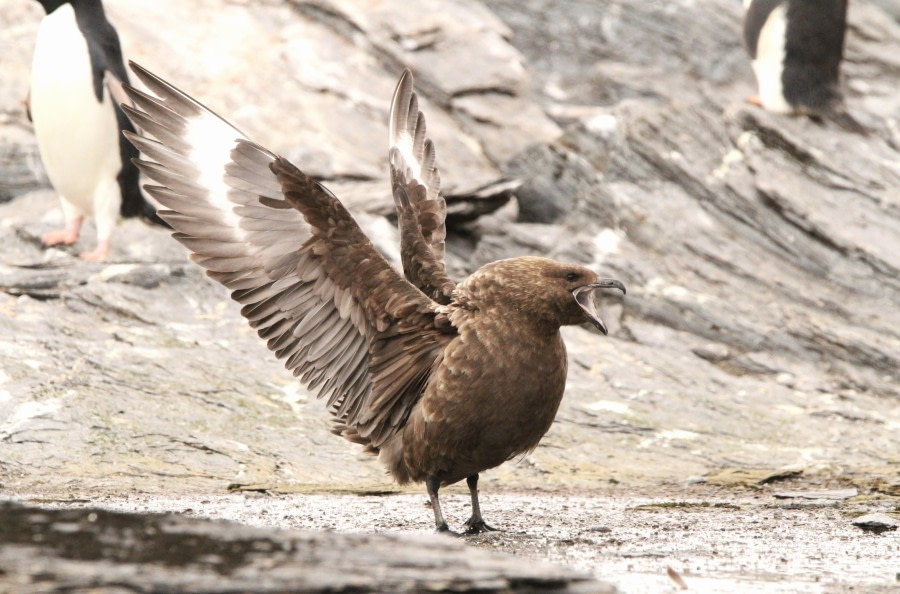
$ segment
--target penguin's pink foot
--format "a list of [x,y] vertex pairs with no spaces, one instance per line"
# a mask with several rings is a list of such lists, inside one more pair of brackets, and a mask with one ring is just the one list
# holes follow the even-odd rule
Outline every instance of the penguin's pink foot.
[[76,243],[79,237],[79,230],[70,226],[60,230],[50,232],[43,235],[42,234],[41,241],[44,247],[49,247],[62,244],[65,245],[72,245]]
[[763,107],[763,104],[761,100],[758,96],[752,96],[750,97],[749,97],[745,100],[748,104],[760,107]]
[[99,262],[108,260],[109,254],[109,243],[105,241],[100,241],[95,250],[80,253],[79,256],[82,260]]
[[64,229],[54,231],[44,234],[41,238],[42,246],[49,247],[62,244],[65,245],[72,245],[76,243],[80,235],[80,231],[83,219],[83,217],[79,216],[70,220]]

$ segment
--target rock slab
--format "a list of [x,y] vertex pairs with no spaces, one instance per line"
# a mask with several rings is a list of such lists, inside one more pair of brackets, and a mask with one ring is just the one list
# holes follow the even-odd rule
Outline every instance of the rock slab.
[[132,514],[99,509],[49,510],[7,502],[0,504],[0,591],[16,593],[85,591],[101,593],[124,592],[334,592],[583,592],[614,593],[615,589],[572,570],[475,549],[451,537],[360,534],[259,529],[222,521],[191,519],[172,514]]

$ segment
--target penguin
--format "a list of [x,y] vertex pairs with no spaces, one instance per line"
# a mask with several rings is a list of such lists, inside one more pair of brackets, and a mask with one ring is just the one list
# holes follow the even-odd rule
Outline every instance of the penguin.
[[827,118],[852,131],[861,132],[865,129],[847,113],[840,90],[840,65],[842,60],[846,27],[847,0],[744,0],[744,40],[758,84],[759,95],[747,101],[777,113],[806,115],[816,119]]
[[28,106],[40,154],[51,184],[59,194],[66,224],[65,228],[42,235],[42,244],[46,247],[62,244],[71,245],[78,240],[85,216],[94,216],[97,235],[96,249],[79,254],[84,260],[108,260],[110,235],[119,217],[139,217],[149,222],[167,226],[157,215],[155,207],[146,200],[139,187],[139,171],[131,161],[140,154],[122,135],[123,129],[134,133],[135,129],[118,105],[128,99],[121,88],[128,80],[117,33],[107,18],[100,0],[38,0],[46,13],[39,26],[32,64]]

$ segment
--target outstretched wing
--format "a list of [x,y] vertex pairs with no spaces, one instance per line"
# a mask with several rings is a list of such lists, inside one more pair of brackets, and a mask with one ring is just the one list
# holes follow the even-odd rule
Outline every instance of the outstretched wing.
[[376,448],[400,427],[419,398],[437,355],[449,337],[436,327],[437,305],[404,279],[382,257],[336,197],[293,165],[252,141],[200,103],[133,62],[130,67],[157,97],[124,86],[135,107],[122,106],[132,121],[153,138],[128,136],[149,160],[136,161],[142,170],[161,185],[146,188],[166,209],[159,213],[176,230],[172,236],[191,250],[191,259],[207,269],[207,274],[230,289],[232,297],[243,305],[241,313],[286,367],[327,401],[340,426],[352,434],[351,438]]
[[440,177],[436,164],[433,142],[426,137],[426,127],[424,115],[418,108],[412,73],[406,68],[399,81],[392,100],[390,123],[390,156],[392,186],[401,235],[401,255],[405,276],[416,286],[435,301],[445,304],[450,303],[455,283],[447,276],[444,263],[446,204],[440,193]]

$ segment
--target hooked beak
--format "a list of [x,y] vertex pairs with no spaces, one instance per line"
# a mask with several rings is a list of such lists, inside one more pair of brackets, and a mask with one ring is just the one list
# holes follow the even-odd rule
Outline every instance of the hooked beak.
[[573,295],[577,303],[584,311],[592,324],[600,330],[605,335],[609,334],[606,326],[599,316],[593,297],[593,292],[598,289],[611,288],[620,289],[625,295],[626,291],[625,286],[619,280],[603,278],[592,284],[577,288],[573,291]]

